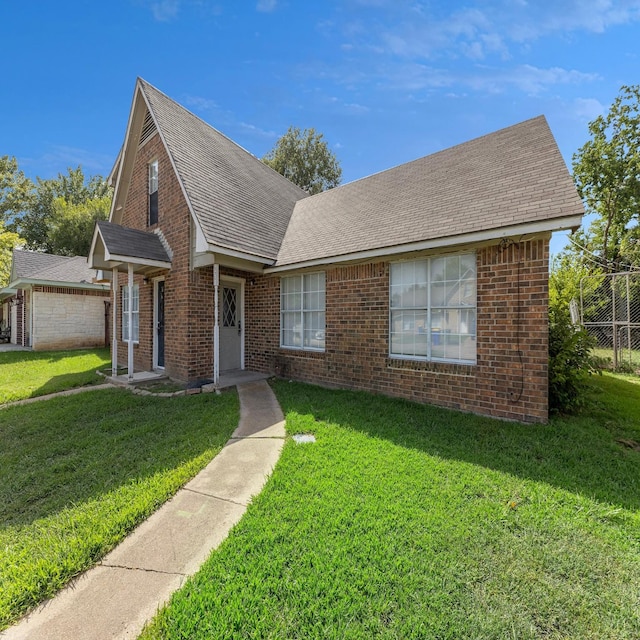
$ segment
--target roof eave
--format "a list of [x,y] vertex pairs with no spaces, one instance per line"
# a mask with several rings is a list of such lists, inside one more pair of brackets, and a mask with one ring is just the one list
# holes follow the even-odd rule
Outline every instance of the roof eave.
[[[81,282],[67,281],[51,280],[35,278],[20,278],[10,283],[10,287],[14,290],[34,285],[82,289],[105,290],[109,289],[109,285],[98,283]],[[8,287],[1,292],[7,291],[10,288]]]
[[582,221],[582,213],[564,217],[491,229],[397,245],[372,249],[335,256],[331,256],[285,264],[276,264],[264,269],[265,274],[270,274],[304,268],[347,262],[387,257],[419,251],[480,243],[512,236],[527,236],[533,234],[548,233],[578,228]]

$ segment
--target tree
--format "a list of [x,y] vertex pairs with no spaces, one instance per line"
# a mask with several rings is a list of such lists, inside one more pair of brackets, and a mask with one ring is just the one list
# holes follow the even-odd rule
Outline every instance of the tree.
[[101,176],[92,176],[86,182],[82,168],[73,169],[69,168],[67,174],[58,174],[58,179],[44,179],[38,178],[34,190],[33,195],[23,212],[12,221],[11,228],[24,238],[26,248],[51,253],[56,252],[49,236],[51,230],[56,224],[55,219],[60,217],[56,212],[56,201],[61,199],[68,205],[75,206],[87,203],[94,199],[110,198],[112,194],[112,189]]
[[636,237],[638,233],[637,226],[640,221],[640,85],[622,87],[618,96],[606,115],[599,116],[588,125],[592,139],[583,145],[573,157],[574,180],[587,211],[598,216],[588,232],[602,259],[618,270],[620,263],[627,264],[638,257]]
[[333,188],[340,183],[342,171],[337,159],[324,140],[322,134],[318,133],[313,128],[302,130],[292,126],[277,142],[274,148],[263,157],[263,162],[310,194],[314,194]]
[[95,197],[78,204],[69,203],[62,197],[56,198],[53,203],[53,213],[48,222],[48,241],[51,252],[58,255],[77,256],[87,256],[89,252],[96,220],[106,220],[110,214],[111,196],[102,197]]
[[7,286],[9,282],[12,257],[12,251],[15,247],[23,245],[23,240],[15,233],[6,230],[2,221],[0,219],[0,288]]
[[24,173],[18,169],[18,164],[16,158],[7,155],[0,157],[0,221],[10,221],[27,208],[33,194],[34,184],[29,178],[25,177]]

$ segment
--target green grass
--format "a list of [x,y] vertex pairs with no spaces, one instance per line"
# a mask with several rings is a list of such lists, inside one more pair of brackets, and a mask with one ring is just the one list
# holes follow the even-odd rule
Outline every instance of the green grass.
[[71,388],[104,382],[96,373],[97,369],[104,368],[110,360],[109,349],[94,349],[92,350],[46,352],[13,351],[9,352],[0,352],[0,404],[16,400],[52,393]]
[[556,419],[548,425],[523,425],[503,422],[361,393],[331,391],[295,383],[276,382],[274,388],[287,418],[287,433],[315,433],[317,443],[298,445],[289,439],[271,479],[230,536],[142,634],[144,639],[254,638],[617,639],[640,638],[640,453],[615,442],[621,438],[640,441],[640,380],[607,374],[592,379],[591,406],[581,417]]
[[[640,369],[640,350],[630,350],[626,348],[619,351],[618,359],[619,366],[629,367],[633,370],[637,370]],[[613,368],[613,349],[610,349],[597,347],[591,350],[594,356],[607,362],[609,368]]]
[[53,594],[74,576],[92,565],[209,462],[228,439],[238,421],[237,395],[233,393],[171,398],[140,397],[120,388],[52,399],[24,406],[7,407],[0,412],[0,630],[30,608]]

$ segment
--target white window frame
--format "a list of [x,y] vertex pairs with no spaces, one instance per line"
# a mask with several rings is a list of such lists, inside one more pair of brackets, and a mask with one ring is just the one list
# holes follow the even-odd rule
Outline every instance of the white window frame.
[[156,219],[159,215],[159,205],[157,201],[158,197],[159,181],[159,173],[158,160],[155,159],[148,163],[148,196],[149,200],[148,209],[148,220],[149,226],[159,223],[157,218],[153,223],[151,220],[151,196],[156,193]]
[[[122,342],[128,342],[129,337],[128,326],[128,305],[129,301],[128,294],[128,284],[121,287],[122,293],[122,303],[121,326]],[[133,342],[138,345],[139,341],[139,284],[133,284],[133,298],[132,319],[134,327],[133,338]]]
[[[326,272],[314,272],[298,275],[281,277],[280,286],[280,348],[305,351],[324,352],[326,347],[325,335],[326,327]],[[285,339],[285,317],[298,315],[298,319],[300,339],[300,345],[291,342],[287,343]],[[285,291],[285,282],[291,283],[296,281],[300,284],[298,294]],[[305,332],[315,332],[314,340],[322,346],[315,346],[311,344],[305,344]],[[313,314],[321,314],[322,320],[322,327],[308,328],[313,323]],[[312,294],[321,294],[316,297],[323,302],[308,307],[307,300]],[[292,307],[291,302],[284,304],[288,295],[293,299],[295,295],[299,295],[300,305]],[[312,281],[318,277],[322,280],[321,284],[322,288],[310,289]],[[322,338],[318,337],[321,333]]]
[[[465,295],[465,303],[451,304],[438,304],[432,299],[434,284],[440,280],[434,280],[432,266],[436,260],[442,259],[468,257],[472,256],[475,263],[477,259],[475,251],[462,253],[430,256],[415,260],[394,262],[390,263],[389,284],[389,357],[395,359],[451,363],[473,365],[477,364],[477,264],[475,271],[475,277],[471,283],[467,279],[463,285],[472,284],[474,289],[472,296]],[[472,313],[474,330],[456,334],[461,337],[466,336],[467,344],[474,343],[473,358],[454,358],[443,355],[433,354],[434,343],[447,340],[447,334],[443,332],[434,337],[434,311],[445,313],[451,311],[458,313],[466,311]],[[404,305],[393,305],[393,270],[395,265],[411,265],[426,266],[426,304]],[[408,321],[410,325],[412,313],[421,314],[426,320],[422,332],[426,337],[426,354],[414,354],[394,352],[393,336],[394,322],[394,313],[408,312]],[[473,300],[473,304],[468,303],[471,296]],[[463,283],[461,275],[458,280]],[[458,356],[462,355],[459,348]]]

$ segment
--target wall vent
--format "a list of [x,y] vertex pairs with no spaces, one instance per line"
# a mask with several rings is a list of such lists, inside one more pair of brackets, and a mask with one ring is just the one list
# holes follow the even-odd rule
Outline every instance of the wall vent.
[[144,145],[157,131],[155,123],[149,111],[147,111],[142,128],[139,145],[140,147]]

